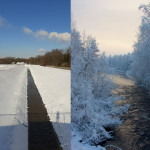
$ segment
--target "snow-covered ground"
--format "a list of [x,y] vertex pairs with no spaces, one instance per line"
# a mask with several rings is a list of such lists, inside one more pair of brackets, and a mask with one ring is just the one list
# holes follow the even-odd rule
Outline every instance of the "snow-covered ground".
[[70,71],[68,70],[59,69],[47,67],[38,66],[34,65],[27,65],[29,68],[34,79],[34,81],[38,89],[44,103],[47,109],[50,119],[57,134],[62,146],[64,150],[70,150],[70,108],[71,104],[70,99]]
[[6,70],[14,68],[16,65],[0,65],[0,70]]
[[27,138],[27,87],[27,70],[25,66],[11,65],[0,65],[0,149],[3,150],[27,150],[28,145]]
[[81,136],[76,133],[72,131],[71,147],[71,150],[107,150],[103,147],[99,146],[95,147],[97,146],[92,146],[86,143],[85,143],[78,142],[83,139],[80,137]]
[[34,65],[0,65],[0,150],[28,150],[28,127],[27,129],[28,124],[27,119],[27,68],[30,69],[36,85],[38,89],[44,103],[47,109],[50,118],[54,128],[57,134],[62,146],[64,150],[70,150],[70,71],[66,70],[59,69],[47,67],[43,67]]

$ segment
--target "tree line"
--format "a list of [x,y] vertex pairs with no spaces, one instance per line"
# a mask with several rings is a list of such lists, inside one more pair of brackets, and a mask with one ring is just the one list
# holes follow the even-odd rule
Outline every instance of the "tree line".
[[116,72],[117,71],[119,73],[127,73],[131,68],[132,63],[133,59],[132,61],[133,57],[133,54],[127,53],[129,54],[120,55],[116,55],[112,56],[110,55],[107,59],[107,60],[109,67],[114,68]]
[[91,145],[98,145],[103,142],[110,138],[111,138],[110,132],[108,132],[106,128],[121,123],[119,116],[121,116],[121,113],[126,111],[127,107],[124,105],[120,107],[116,108],[115,103],[114,104],[115,98],[111,94],[112,89],[114,89],[114,86],[109,77],[108,74],[106,58],[105,54],[100,52],[96,41],[92,36],[88,36],[83,39],[79,31],[76,30],[76,28],[72,28],[71,35],[71,107],[72,105],[71,113],[71,117],[73,129],[74,134],[79,133],[76,135],[79,135],[81,140]]
[[137,39],[133,46],[134,47],[134,51],[130,54],[125,55],[111,56],[108,58],[108,62],[109,66],[114,68],[118,71],[122,71],[123,72],[127,75],[134,77],[135,80],[137,84],[138,85],[142,86],[148,90],[150,94],[150,2],[149,4],[140,6],[140,10],[141,8],[143,12],[144,13],[142,17],[141,23],[139,27],[139,30],[137,34]]
[[19,62],[23,62],[28,64],[32,64],[46,66],[53,66],[66,67],[70,67],[70,48],[69,48],[65,50],[61,49],[53,49],[52,51],[48,52],[43,55],[39,55],[35,57],[31,57],[27,59],[28,58],[18,58],[12,57],[0,58],[0,64],[10,64]]
[[150,3],[146,5],[143,5],[139,8],[143,10],[144,14],[142,18],[141,25],[140,25],[136,43],[134,44],[133,61],[131,72],[132,76],[136,79],[136,82],[140,85],[141,85],[146,88],[149,92],[150,94]]

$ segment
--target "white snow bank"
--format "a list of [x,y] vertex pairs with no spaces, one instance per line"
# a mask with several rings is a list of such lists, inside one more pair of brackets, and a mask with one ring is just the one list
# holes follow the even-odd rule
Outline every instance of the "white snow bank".
[[82,138],[76,133],[72,131],[71,147],[71,150],[107,150],[103,147],[99,146],[95,147],[97,146],[92,146],[88,144],[80,142],[79,142]]
[[27,150],[28,144],[27,140],[28,138],[27,129],[26,124],[27,126],[27,71],[25,66],[5,65],[4,64],[1,68],[6,68],[1,70],[0,71],[0,149],[3,150]]
[[26,63],[22,62],[18,62],[15,64],[20,65],[24,65]]
[[5,64],[7,65],[0,65],[0,70],[6,70],[11,69],[15,67],[15,65],[11,65]]
[[59,69],[47,67],[38,66],[34,65],[27,65],[30,69],[36,85],[38,89],[44,103],[47,109],[50,119],[57,134],[62,146],[64,150],[70,150],[70,108],[71,104],[70,99],[70,71],[68,70]]

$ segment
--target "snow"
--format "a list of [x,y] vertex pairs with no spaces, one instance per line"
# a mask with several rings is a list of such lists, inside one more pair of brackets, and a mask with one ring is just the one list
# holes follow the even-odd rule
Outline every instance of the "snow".
[[27,122],[27,70],[25,66],[9,65],[0,65],[0,149],[5,150],[27,150],[28,143],[27,138],[28,134],[27,133]]
[[24,64],[17,65],[11,64],[13,65],[0,65],[0,149],[5,150],[28,150],[28,130],[27,125],[28,127],[27,116],[27,68],[30,69],[36,85],[41,95],[43,101],[46,107],[51,121],[60,141],[62,146],[64,150],[70,150],[70,70],[65,70],[47,67],[43,67],[34,65],[22,65]]
[[38,89],[49,115],[51,121],[60,141],[62,146],[64,150],[69,150],[70,148],[70,104],[71,106],[70,97],[70,71],[68,70],[59,69],[47,67],[44,67],[36,65],[27,65],[29,68],[34,79],[34,81]]
[[95,147],[97,146],[92,146],[88,144],[79,142],[82,138],[78,135],[76,135],[78,134],[72,131],[72,137],[73,137],[71,141],[71,150],[107,150],[103,147],[99,146]]
[[6,70],[11,69],[15,67],[15,65],[0,65],[0,70]]
[[116,88],[113,82],[109,76],[109,73],[105,54],[100,52],[96,41],[93,37],[89,36],[81,39],[81,34],[73,27],[71,34],[72,39],[71,42],[71,72],[72,70],[71,79],[72,84],[71,88],[71,92],[72,116],[71,114],[72,122],[72,130],[73,134],[71,139],[72,143],[72,150],[81,149],[102,149],[102,147],[97,147],[95,146],[113,137],[110,130],[110,133],[107,129],[114,125],[118,125],[122,123],[120,116],[128,110],[128,106],[124,105],[120,106],[115,103],[118,99],[115,95],[112,94],[112,90]]
[[44,103],[47,109],[49,116],[63,148],[65,150],[70,149],[70,71],[66,70],[52,68],[37,66],[29,65],[24,65],[21,63],[18,65],[0,65],[0,106],[0,145],[1,149],[6,150],[27,150],[28,144],[28,137],[27,124],[28,126],[27,117],[27,67],[29,67],[39,91],[42,97]]
[[20,65],[24,65],[26,63],[22,62],[18,62],[15,64]]
[[150,58],[150,3],[148,3],[148,4],[140,6],[140,8],[144,13],[141,20],[141,24],[139,28],[139,31],[137,35],[137,40],[134,45],[133,60],[133,62],[131,70],[131,74],[135,79],[137,84],[144,87],[145,88],[149,91],[149,95],[150,93]]

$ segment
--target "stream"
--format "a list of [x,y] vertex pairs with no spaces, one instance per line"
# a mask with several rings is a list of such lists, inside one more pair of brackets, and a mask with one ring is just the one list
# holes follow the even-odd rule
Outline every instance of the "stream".
[[[126,104],[130,104],[129,110],[128,113],[123,115],[121,119],[123,119],[123,123],[119,126],[113,127],[113,138],[106,143],[105,142],[105,146],[108,145],[113,145],[117,147],[121,148],[121,150],[150,150],[150,96],[146,90],[141,87],[136,86],[136,84],[131,80],[123,76],[112,76],[112,79],[118,87],[116,88],[118,89],[112,92],[117,96],[121,96],[125,99],[116,101],[119,105]],[[107,150],[112,149],[116,150],[114,148],[106,148]]]

